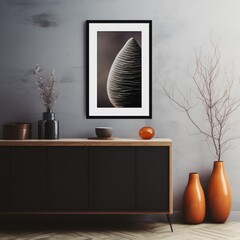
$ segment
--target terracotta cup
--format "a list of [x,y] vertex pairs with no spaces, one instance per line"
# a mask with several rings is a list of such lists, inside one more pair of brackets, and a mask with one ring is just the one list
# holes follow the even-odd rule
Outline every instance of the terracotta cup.
[[30,139],[31,137],[31,132],[32,124],[30,123],[8,123],[3,125],[3,139],[8,140],[19,140]]

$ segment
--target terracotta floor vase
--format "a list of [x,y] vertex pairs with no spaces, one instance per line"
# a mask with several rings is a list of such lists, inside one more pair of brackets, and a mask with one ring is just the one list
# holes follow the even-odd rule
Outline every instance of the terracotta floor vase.
[[188,183],[185,190],[183,198],[183,217],[185,222],[191,224],[198,224],[203,222],[205,217],[206,210],[206,206],[205,197],[200,181],[199,174],[197,173],[190,173]]
[[220,161],[215,161],[214,164],[213,171],[210,178],[208,186],[207,195],[207,199],[208,209],[211,217],[213,221],[218,223],[222,223],[226,221],[230,213],[231,209],[231,201],[232,203],[231,194],[231,190],[230,186],[225,170],[224,166],[224,162]]

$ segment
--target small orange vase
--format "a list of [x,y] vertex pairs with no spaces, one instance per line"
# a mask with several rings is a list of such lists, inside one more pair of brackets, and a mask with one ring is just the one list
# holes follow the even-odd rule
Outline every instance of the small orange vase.
[[183,217],[185,222],[191,224],[198,224],[203,222],[205,217],[206,210],[206,206],[205,197],[200,181],[199,174],[197,173],[190,173],[188,183],[185,190],[183,198]]
[[214,164],[212,173],[208,184],[207,195],[207,203],[209,212],[211,217],[214,222],[219,223],[224,223],[227,219],[230,213],[231,209],[231,204],[232,200],[231,195],[231,190],[230,186],[225,170],[224,166],[224,162],[220,161],[215,161]]
[[144,127],[142,127],[139,131],[139,136],[143,139],[151,139],[155,134],[155,132],[153,128],[146,126]]

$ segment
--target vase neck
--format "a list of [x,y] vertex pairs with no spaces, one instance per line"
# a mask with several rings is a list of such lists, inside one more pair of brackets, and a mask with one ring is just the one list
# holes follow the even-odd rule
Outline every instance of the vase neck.
[[189,182],[195,181],[193,182],[197,181],[198,183],[199,179],[199,173],[195,172],[191,173],[189,173]]
[[54,120],[55,118],[55,114],[53,112],[49,111],[45,112],[43,114],[43,120]]
[[220,173],[224,174],[225,170],[224,163],[223,161],[215,161],[213,167],[213,173]]
[[222,161],[214,161],[214,168],[220,168],[224,167],[224,162]]

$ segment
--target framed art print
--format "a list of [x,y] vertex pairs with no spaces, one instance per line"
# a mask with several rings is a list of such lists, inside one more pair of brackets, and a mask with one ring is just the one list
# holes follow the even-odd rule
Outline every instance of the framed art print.
[[125,21],[89,21],[87,23],[87,118],[152,118],[151,81],[151,20]]

